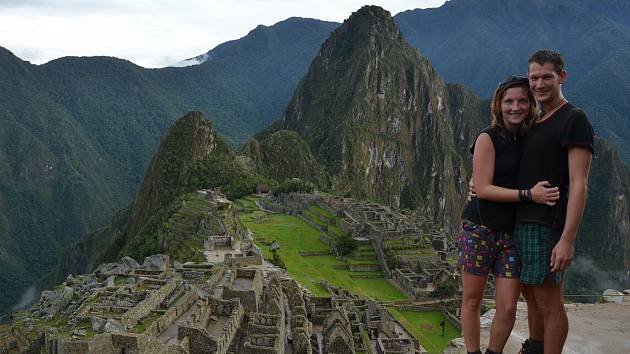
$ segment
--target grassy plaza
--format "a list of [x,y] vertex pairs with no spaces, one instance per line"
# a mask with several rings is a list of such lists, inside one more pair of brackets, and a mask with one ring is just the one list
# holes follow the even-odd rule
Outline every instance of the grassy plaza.
[[[408,298],[394,287],[383,277],[381,272],[352,272],[340,269],[334,269],[334,266],[343,266],[349,264],[338,260],[331,254],[312,256],[302,256],[299,252],[320,252],[325,253],[329,251],[329,246],[320,240],[320,231],[316,229],[298,217],[281,214],[272,214],[258,210],[252,212],[239,214],[240,220],[255,234],[254,238],[255,242],[263,251],[266,258],[272,257],[268,244],[275,240],[280,246],[279,253],[286,265],[288,272],[299,282],[305,286],[316,295],[324,297],[328,294],[319,282],[326,279],[332,286],[342,287],[359,296],[387,301],[400,300]],[[379,276],[375,278],[356,278],[357,275],[364,276]]]
[[[324,280],[335,286],[344,288],[357,295],[383,301],[404,300],[408,298],[383,277],[381,272],[353,272],[332,267],[346,265],[354,261],[341,262],[331,254],[326,254],[330,247],[320,240],[321,232],[298,217],[289,215],[263,212],[254,204],[255,198],[250,196],[236,201],[238,216],[242,223],[254,233],[254,241],[263,250],[265,258],[272,259],[272,254],[269,250],[269,244],[275,240],[280,246],[279,253],[290,275],[306,287],[317,296],[328,296],[327,290],[319,283]],[[460,336],[459,330],[446,321],[446,330],[443,338],[440,323],[442,316],[441,312],[421,312],[398,310],[390,306],[390,311],[420,342],[430,353],[440,353],[450,340]],[[371,255],[375,251],[367,246],[360,246],[355,252],[359,254]],[[326,255],[306,256],[300,255],[300,252],[320,252]],[[376,275],[376,278],[357,278],[356,275]]]

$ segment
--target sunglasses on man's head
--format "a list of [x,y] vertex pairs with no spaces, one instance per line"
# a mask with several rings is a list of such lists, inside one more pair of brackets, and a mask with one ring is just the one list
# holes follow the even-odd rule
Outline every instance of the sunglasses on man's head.
[[519,83],[525,83],[529,84],[529,79],[525,76],[507,76],[500,82],[499,83],[497,88],[500,88],[509,85]]

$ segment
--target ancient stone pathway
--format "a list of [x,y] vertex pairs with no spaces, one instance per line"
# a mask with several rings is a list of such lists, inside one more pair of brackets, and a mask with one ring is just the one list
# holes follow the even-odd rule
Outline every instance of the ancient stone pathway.
[[180,316],[163,332],[158,336],[158,340],[166,345],[177,344],[181,341],[177,337],[178,331],[178,327],[191,319],[193,314],[198,311],[197,305],[193,304],[189,309]]

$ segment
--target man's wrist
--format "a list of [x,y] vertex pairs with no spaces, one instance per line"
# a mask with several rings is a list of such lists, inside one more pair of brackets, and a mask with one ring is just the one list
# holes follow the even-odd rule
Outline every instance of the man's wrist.
[[559,241],[560,242],[564,242],[570,244],[572,247],[574,243],[576,238],[576,237],[575,233],[562,233],[560,238]]

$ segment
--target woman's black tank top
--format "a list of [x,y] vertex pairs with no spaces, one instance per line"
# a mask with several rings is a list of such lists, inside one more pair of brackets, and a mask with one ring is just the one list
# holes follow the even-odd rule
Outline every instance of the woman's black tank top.
[[[521,154],[521,144],[520,137],[507,131],[501,133],[499,127],[489,127],[480,132],[479,134],[487,133],[490,137],[494,146],[495,152],[495,165],[494,170],[493,185],[507,188],[514,189],[516,184],[518,170]],[[516,203],[494,202],[477,198],[474,198],[465,205],[461,218],[499,230],[506,231],[510,231],[514,228],[515,212],[515,207]],[[474,154],[474,144],[469,151]]]

